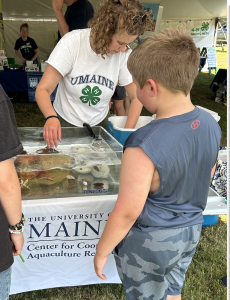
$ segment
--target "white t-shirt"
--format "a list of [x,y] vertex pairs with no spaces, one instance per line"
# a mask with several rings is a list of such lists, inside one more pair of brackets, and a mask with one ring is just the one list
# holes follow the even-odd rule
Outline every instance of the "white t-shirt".
[[109,57],[105,55],[105,59],[95,53],[90,46],[90,33],[91,29],[83,29],[81,30],[75,30],[68,33],[61,39],[52,52],[47,62],[61,73],[63,77],[60,81],[54,103],[54,107],[56,111],[63,119],[76,126],[82,127],[84,122],[93,126],[99,124],[107,115],[109,108],[109,102],[117,85],[124,86],[132,83],[132,77],[127,68],[127,61],[131,50],[125,53],[120,52]]

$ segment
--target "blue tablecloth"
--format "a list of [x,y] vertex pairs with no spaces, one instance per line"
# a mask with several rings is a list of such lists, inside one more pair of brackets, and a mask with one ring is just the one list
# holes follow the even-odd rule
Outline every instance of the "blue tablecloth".
[[[30,102],[35,102],[35,94],[36,88],[43,74],[43,72],[20,72],[0,71],[0,83],[5,91],[8,92],[26,92],[28,93],[28,97]],[[50,95],[51,101],[54,101],[56,93],[56,88],[53,93]]]
[[20,92],[28,92],[27,79],[27,73],[25,72],[12,72],[0,71],[0,83],[5,91]]

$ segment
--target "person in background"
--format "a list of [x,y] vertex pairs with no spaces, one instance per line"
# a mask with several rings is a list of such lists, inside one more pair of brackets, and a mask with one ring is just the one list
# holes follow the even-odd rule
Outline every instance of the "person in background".
[[[78,29],[83,29],[88,27],[88,21],[93,17],[94,11],[92,4],[87,0],[53,0],[52,3],[53,7],[56,17],[59,31],[58,32],[58,41],[68,32]],[[65,13],[65,15],[64,16],[62,12],[63,4],[64,3],[67,5],[67,9]]]
[[[130,105],[130,100],[126,93],[125,88],[120,86],[117,86],[111,100],[112,100],[113,104],[113,114],[117,116],[128,116]],[[138,36],[137,38],[132,44],[136,44],[136,45],[140,43],[140,39]],[[133,50],[132,46],[131,44],[131,50],[132,48]],[[111,106],[111,101],[110,104]]]
[[9,299],[9,295],[11,280],[11,266],[13,263],[13,256],[17,256],[21,253],[24,242],[23,234],[24,224],[24,217],[22,213],[21,200],[21,190],[18,178],[12,157],[18,155],[23,149],[22,145],[18,137],[17,126],[14,115],[13,107],[10,100],[0,84],[0,230],[0,299],[5,300]]
[[[33,39],[28,36],[29,32],[29,27],[27,23],[23,23],[20,27],[20,32],[21,36],[20,38],[16,40],[15,47],[14,46],[16,56],[18,56],[22,61],[25,68],[26,62],[27,61],[33,61],[33,64],[38,64],[38,60],[37,58],[39,54],[39,50],[36,43]],[[20,49],[21,54],[18,52]]]
[[115,92],[114,93],[111,99],[113,103],[113,114],[117,116],[126,116],[126,113],[124,103],[126,96],[126,91],[124,87],[120,86],[116,86]]
[[[109,115],[109,103],[117,84],[125,87],[131,102],[130,109],[125,128],[134,128],[136,124],[142,109],[142,105],[136,97],[136,88],[133,82],[132,77],[127,68],[127,60],[131,51],[128,45],[144,32],[148,21],[148,15],[142,12],[142,7],[138,1],[134,0],[107,0],[100,8],[93,18],[89,21],[89,29],[75,30],[64,35],[54,49],[47,62],[48,64],[36,90],[35,98],[46,120],[43,131],[43,136],[49,147],[57,147],[57,137],[61,142],[61,126],[74,126],[83,127],[83,123],[87,123],[91,126],[102,126],[107,129],[107,123]],[[58,83],[59,83],[57,92],[53,107],[50,100],[50,95]]]
[[200,237],[203,220],[203,212],[206,207],[210,182],[215,170],[221,137],[221,130],[218,124],[211,114],[193,105],[190,98],[190,91],[198,72],[200,58],[195,43],[186,31],[169,28],[164,31],[153,35],[146,39],[135,48],[128,59],[128,68],[136,85],[138,99],[152,114],[156,114],[155,120],[135,131],[128,137],[124,145],[124,153],[122,158],[118,198],[114,208],[110,214],[102,235],[99,241],[94,259],[95,271],[99,278],[106,280],[103,270],[109,254],[114,250],[114,255],[119,275],[125,290],[126,299],[181,300],[181,292],[185,278],[186,271],[192,260]]

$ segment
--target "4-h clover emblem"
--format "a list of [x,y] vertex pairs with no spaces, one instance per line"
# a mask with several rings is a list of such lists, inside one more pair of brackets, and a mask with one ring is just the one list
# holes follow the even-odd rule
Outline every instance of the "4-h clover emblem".
[[90,104],[95,105],[100,102],[100,98],[97,96],[99,96],[103,93],[102,92],[97,86],[93,87],[92,91],[91,92],[91,88],[88,84],[83,90],[82,88],[82,94],[85,96],[81,96],[80,99],[82,102],[83,103],[89,103],[89,105],[90,107]]
[[209,23],[207,22],[203,22],[201,28],[202,31],[208,31],[209,29]]

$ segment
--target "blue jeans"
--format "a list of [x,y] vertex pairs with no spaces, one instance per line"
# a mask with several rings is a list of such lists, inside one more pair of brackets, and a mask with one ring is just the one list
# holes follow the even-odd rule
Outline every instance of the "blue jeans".
[[0,299],[3,300],[7,300],[9,299],[9,295],[11,283],[11,274],[12,270],[11,267],[6,270],[0,273]]

